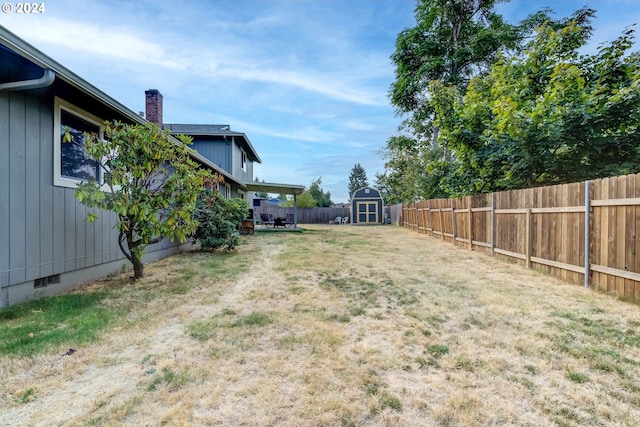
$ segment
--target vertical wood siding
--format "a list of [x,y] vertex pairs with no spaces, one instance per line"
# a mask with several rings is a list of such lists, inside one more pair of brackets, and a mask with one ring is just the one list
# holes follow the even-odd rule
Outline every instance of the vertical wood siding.
[[[116,217],[112,212],[98,212],[98,219],[93,223],[87,222],[87,208],[77,202],[73,189],[53,186],[53,143],[54,138],[53,119],[53,97],[48,88],[28,91],[0,92],[0,288],[66,272],[124,259],[117,242]],[[172,242],[164,241],[148,248],[148,252],[174,246]],[[0,301],[0,306],[5,305],[5,301]]]
[[3,293],[1,289],[9,284],[9,231],[10,227],[9,220],[10,216],[9,199],[9,169],[10,165],[9,134],[9,93],[0,92],[0,306],[2,305]]
[[9,250],[9,284],[18,283],[26,281],[26,184],[26,144],[26,109],[24,92],[9,92],[9,168],[5,173],[9,182],[9,238],[8,242]]
[[231,173],[231,162],[230,145],[229,145],[223,141],[213,139],[213,136],[211,140],[201,139],[195,139],[191,147],[200,154],[223,169]]

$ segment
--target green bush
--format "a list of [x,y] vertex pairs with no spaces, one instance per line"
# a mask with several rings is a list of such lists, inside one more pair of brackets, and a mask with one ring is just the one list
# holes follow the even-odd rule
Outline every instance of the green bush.
[[198,199],[196,206],[195,218],[199,224],[194,236],[204,249],[214,250],[222,248],[225,252],[235,249],[239,243],[240,236],[239,231],[239,227],[242,220],[248,216],[248,206],[246,201],[242,199],[228,199],[221,197],[212,196],[211,190],[205,190]]

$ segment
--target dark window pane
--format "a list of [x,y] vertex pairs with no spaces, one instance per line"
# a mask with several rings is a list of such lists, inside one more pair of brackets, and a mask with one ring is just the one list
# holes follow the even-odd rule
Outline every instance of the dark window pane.
[[[98,133],[100,128],[66,111],[62,110],[61,113],[61,176],[87,180],[92,179],[97,180],[98,176],[98,167],[97,162],[87,157],[84,142],[83,132],[89,132]],[[67,131],[71,134],[73,142],[64,142],[64,136]]]

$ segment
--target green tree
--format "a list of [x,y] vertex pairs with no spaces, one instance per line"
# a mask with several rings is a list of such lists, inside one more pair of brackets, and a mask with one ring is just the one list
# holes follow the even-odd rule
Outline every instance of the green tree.
[[[312,208],[317,206],[316,201],[308,190],[296,196],[296,206],[303,208]],[[290,207],[294,207],[294,202],[293,198],[288,198],[286,202],[281,205],[283,206]]]
[[368,181],[365,169],[357,162],[352,169],[349,176],[349,180],[348,189],[350,197],[359,189],[369,186],[369,181]]
[[[506,24],[500,15],[494,12],[494,6],[503,0],[418,0],[415,13],[416,26],[405,30],[398,35],[395,51],[391,58],[394,63],[396,78],[390,89],[389,98],[399,114],[406,116],[401,128],[402,134],[389,140],[384,151],[387,184],[394,194],[402,200],[407,201],[425,197],[441,195],[440,182],[453,190],[465,185],[465,179],[457,174],[460,168],[450,149],[445,145],[438,144],[439,128],[435,126],[436,112],[430,102],[429,83],[435,80],[463,91],[474,74],[486,72],[502,49],[516,49],[524,35],[520,28]],[[413,148],[406,147],[408,141],[413,141]],[[398,140],[402,142],[401,150],[397,145]]]
[[471,76],[479,71],[486,70],[495,60],[499,51],[505,47],[516,48],[520,38],[518,29],[504,22],[501,16],[494,11],[495,4],[504,0],[418,0],[415,12],[416,26],[402,31],[396,41],[396,50],[391,57],[396,67],[396,78],[391,87],[390,97],[393,105],[402,113],[424,114],[430,115],[431,111],[428,102],[428,85],[431,80],[438,80],[464,89]]
[[311,195],[316,202],[316,207],[328,207],[332,205],[331,196],[330,192],[325,193],[321,187],[321,176],[318,179],[312,182],[308,190],[307,190]]
[[[316,180],[312,181],[310,187],[296,197],[296,205],[299,207],[328,207],[332,205],[331,196],[330,192],[325,193],[321,187],[321,176]],[[284,206],[293,206],[293,198],[288,198],[287,202],[282,205]]]
[[472,182],[467,192],[501,190],[577,181],[640,171],[639,133],[640,117],[637,106],[640,101],[640,54],[628,52],[633,43],[633,31],[628,29],[614,42],[601,46],[596,55],[581,55],[579,50],[588,40],[590,33],[589,21],[595,12],[589,9],[579,9],[561,28],[557,22],[547,22],[540,27],[522,55],[504,56],[493,66],[488,74],[472,79],[465,94],[460,94],[454,87],[433,81],[431,87],[431,102],[437,113],[437,125],[441,130],[440,141],[454,151]]
[[384,174],[377,176],[378,180],[376,186],[382,193],[386,203],[393,203],[408,202],[426,198],[433,198],[446,197],[446,193],[443,189],[442,183],[447,180],[457,166],[457,162],[445,159],[444,150],[440,145],[429,140],[416,139],[405,135],[397,135],[389,139],[383,153],[386,160]]
[[[133,266],[135,279],[143,278],[144,274],[142,259],[146,247],[166,238],[183,242],[196,231],[197,223],[193,216],[197,197],[202,188],[203,180],[211,172],[201,169],[191,157],[190,138],[180,135],[177,140],[155,125],[131,125],[118,122],[105,122],[104,139],[95,134],[84,134],[83,141],[88,155],[97,161],[103,173],[104,184],[93,181],[80,183],[75,192],[77,200],[86,206],[115,212],[118,219],[116,226],[120,249]],[[77,143],[67,131],[64,138],[65,143]],[[98,216],[92,212],[87,219],[91,222]]]

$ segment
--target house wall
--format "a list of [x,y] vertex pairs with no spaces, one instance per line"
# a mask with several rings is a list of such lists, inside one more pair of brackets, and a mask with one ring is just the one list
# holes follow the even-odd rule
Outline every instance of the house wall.
[[233,166],[232,175],[238,179],[243,182],[253,182],[253,162],[247,157],[245,170],[242,169],[242,149],[238,143],[236,142],[234,137],[234,142],[232,146],[232,152]]
[[[242,169],[242,149],[234,138],[234,142],[232,146],[233,168],[233,176],[243,182],[253,182],[253,167],[254,163],[247,154],[245,170]],[[253,192],[243,190],[243,197],[247,202],[250,209],[252,207],[253,199]],[[237,190],[240,190],[236,187],[233,192],[233,197],[241,197]]]
[[[253,161],[247,159],[246,170],[242,171],[241,156],[241,149],[234,137],[229,137],[225,140],[223,137],[205,136],[194,138],[192,148],[242,182],[251,182],[253,179]],[[238,188],[237,184],[231,182],[231,198],[240,197],[240,191],[243,191],[245,200],[250,204],[252,203],[252,193]]]
[[210,137],[199,137],[195,138],[191,147],[200,154],[226,171],[231,173],[232,158],[231,141],[226,141],[221,137],[208,136]]
[[[129,263],[120,252],[115,229],[116,216],[109,212],[99,211],[97,220],[91,224],[86,221],[88,209],[77,202],[73,189],[55,186],[53,182],[54,128],[54,97],[58,96],[103,119],[125,119],[69,85],[58,80],[48,88],[23,91],[0,92],[0,307],[15,303],[38,293],[47,294],[61,292],[83,281],[90,280],[121,268],[124,263]],[[176,244],[166,241],[148,247],[149,259],[175,251]],[[53,280],[60,282],[35,290],[35,280],[56,275],[61,275]],[[7,61],[0,61],[0,68],[8,67]]]

